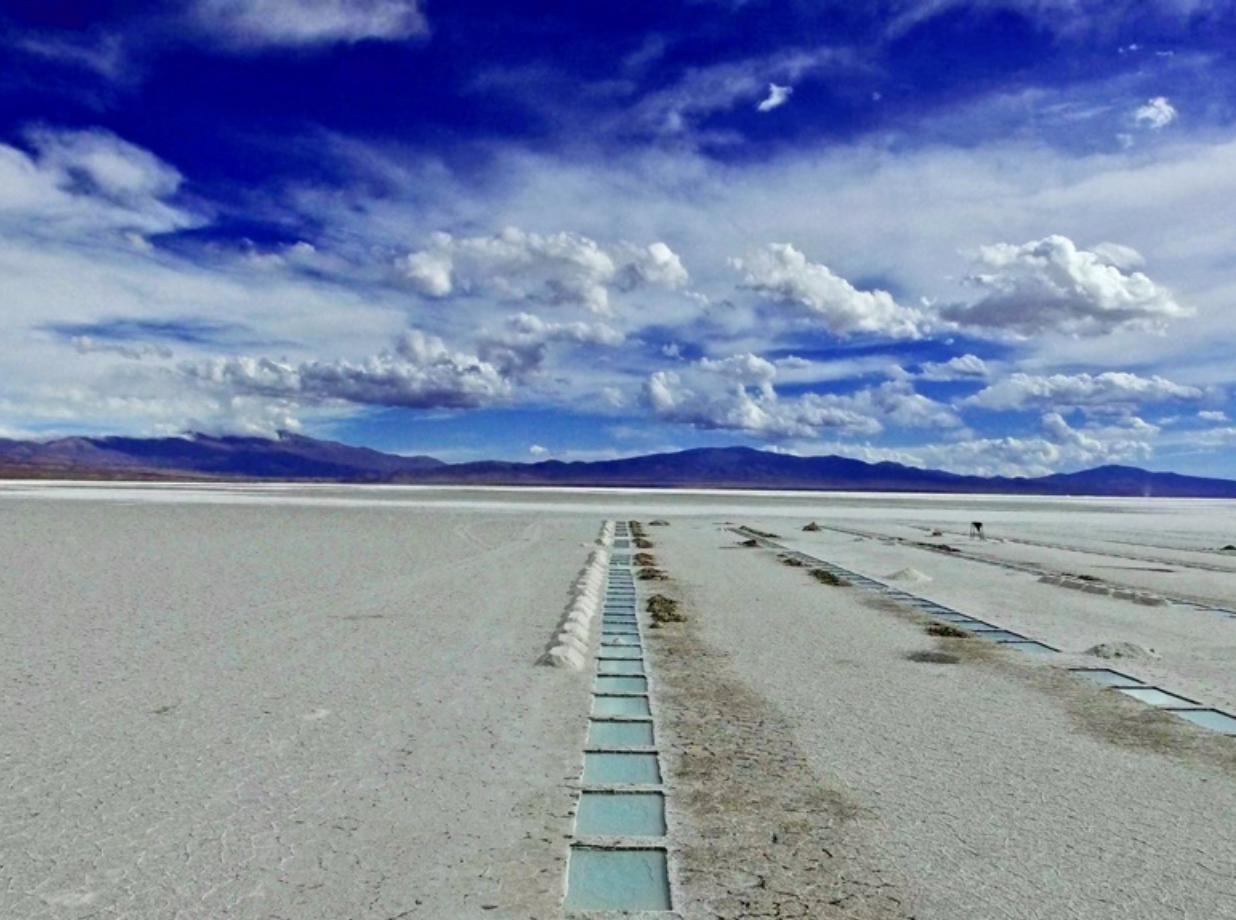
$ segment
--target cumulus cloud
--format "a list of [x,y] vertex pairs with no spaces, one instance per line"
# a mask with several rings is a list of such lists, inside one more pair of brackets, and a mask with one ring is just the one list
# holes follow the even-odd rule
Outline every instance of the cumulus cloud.
[[910,466],[938,469],[968,475],[1037,477],[1059,472],[1113,463],[1138,462],[1151,456],[1159,429],[1137,418],[1120,419],[1118,424],[1071,427],[1059,414],[1047,413],[1040,419],[1038,431],[1022,437],[956,438],[915,446],[885,447],[868,444],[856,445],[838,441],[812,444],[812,451],[853,456],[868,462],[895,462]]
[[651,375],[644,387],[644,401],[658,418],[699,428],[739,431],[765,438],[775,439],[813,436],[821,429],[840,430],[849,433],[875,433],[881,429],[878,423],[853,411],[826,404],[822,398],[811,394],[789,400],[781,400],[761,389],[754,393],[737,382],[713,392],[692,389],[676,372],[660,371]]
[[1175,121],[1178,116],[1177,112],[1166,97],[1160,96],[1151,99],[1134,111],[1134,119],[1139,126],[1143,126],[1153,130],[1160,130]]
[[408,330],[394,348],[356,362],[345,360],[291,362],[259,357],[237,356],[182,363],[179,369],[183,377],[203,385],[238,395],[288,400],[305,405],[336,403],[414,408],[471,408],[503,401],[513,389],[497,368],[475,355],[451,351],[441,339],[416,330]]
[[677,254],[664,242],[655,242],[645,247],[638,247],[627,244],[618,248],[619,258],[624,262],[619,281],[623,290],[631,290],[646,285],[658,286],[673,289],[682,288],[689,280],[689,275]]
[[1001,244],[980,247],[978,262],[981,270],[966,278],[969,284],[988,293],[974,304],[949,306],[941,311],[942,318],[966,326],[1002,330],[1022,335],[1056,332],[1080,336],[1105,335],[1122,329],[1159,330],[1170,320],[1188,315],[1192,312],[1175,301],[1171,293],[1140,272],[1126,273],[1100,253],[1078,249],[1070,239],[1055,235],[1021,245]]
[[1226,412],[1215,410],[1202,410],[1197,413],[1198,417],[1203,420],[1208,421],[1220,422],[1229,420]]
[[979,438],[932,446],[921,451],[921,457],[929,463],[958,472],[981,475],[1040,476],[1062,471],[1110,464],[1143,461],[1152,455],[1159,429],[1135,417],[1121,420],[1119,424],[1072,427],[1059,413],[1045,413],[1040,419],[1038,436],[1027,437]]
[[934,381],[948,381],[970,379],[982,379],[987,377],[989,372],[985,362],[976,356],[971,354],[955,357],[946,362],[929,362],[924,364],[918,376],[922,379]]
[[509,318],[501,329],[483,334],[479,337],[478,357],[497,368],[505,378],[523,380],[540,371],[544,366],[551,343],[616,347],[625,341],[624,335],[606,324],[577,322],[563,323],[549,322],[527,312]]
[[242,47],[285,46],[301,47],[373,40],[398,40],[424,34],[428,27],[416,0],[196,0],[195,11],[198,22],[225,43]]
[[1031,407],[1075,407],[1097,409],[1124,409],[1144,404],[1176,400],[1193,400],[1203,397],[1203,390],[1178,384],[1158,376],[1148,378],[1121,372],[1106,372],[1098,375],[1087,374],[1038,376],[1021,373],[1015,373],[987,387],[965,400],[966,405],[993,410],[1021,409]]
[[789,244],[769,244],[741,258],[729,259],[730,266],[743,274],[742,288],[753,291],[775,302],[795,307],[817,320],[834,335],[845,336],[857,333],[876,333],[900,338],[917,336],[923,317],[916,309],[900,306],[885,290],[861,291],[824,265],[808,261],[805,255]]
[[657,418],[705,429],[733,430],[772,440],[816,437],[823,429],[846,435],[880,433],[885,423],[908,427],[954,428],[961,424],[952,410],[914,392],[906,381],[894,381],[846,395],[809,393],[784,399],[776,392],[777,365],[753,354],[740,354],[721,359],[702,359],[679,372],[661,371],[652,374],[644,385],[643,400]]
[[508,227],[495,236],[459,238],[443,232],[433,234],[427,247],[397,260],[397,268],[412,287],[425,296],[440,298],[456,294],[491,294],[504,298],[560,305],[578,306],[602,316],[611,312],[610,287],[626,292],[650,285],[674,290],[685,284],[689,277],[678,256],[662,241],[642,247],[624,243],[606,247],[589,238],[567,232],[543,235]]
[[770,112],[784,105],[789,99],[793,91],[792,87],[778,85],[774,83],[768,83],[768,94],[757,106],[757,110],[762,113]]

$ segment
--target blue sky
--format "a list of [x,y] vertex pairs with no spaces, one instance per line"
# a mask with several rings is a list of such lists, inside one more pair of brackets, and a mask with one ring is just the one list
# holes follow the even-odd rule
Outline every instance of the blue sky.
[[0,1],[0,437],[48,437],[72,434],[301,433],[445,459],[597,459],[704,445],[743,444],[801,454],[835,454],[988,474],[1039,474],[1116,462],[1207,475],[1236,476],[1236,221],[1236,3],[1203,1],[955,0],[690,0],[624,4],[407,0],[185,0],[170,2]]

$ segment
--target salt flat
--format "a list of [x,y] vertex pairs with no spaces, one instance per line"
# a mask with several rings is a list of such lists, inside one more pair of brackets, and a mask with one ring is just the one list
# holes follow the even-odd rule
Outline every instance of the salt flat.
[[503,901],[517,917],[556,907],[572,800],[566,783],[577,776],[583,722],[560,714],[584,712],[588,694],[579,677],[535,666],[598,527],[594,518],[270,503],[136,502],[124,500],[0,500],[0,578],[3,774],[0,814],[0,917],[294,918],[493,916],[483,908]]
[[[3,787],[0,791],[0,916],[73,918],[556,917],[588,705],[587,678],[536,664],[562,615],[571,585],[604,518],[665,518],[671,526],[648,530],[689,623],[648,633],[667,778],[677,905],[683,917],[744,917],[765,909],[818,917],[1217,917],[1236,906],[1236,743],[1066,674],[1067,666],[1110,666],[1221,708],[1236,709],[1236,620],[1178,604],[1152,607],[1039,582],[1037,572],[1068,571],[1228,609],[1236,604],[1236,509],[1225,502],[967,497],[266,486],[0,485],[0,657]],[[898,586],[1057,646],[1063,654],[1044,658],[926,634],[922,615],[854,588],[826,588],[764,549],[740,548],[736,523],[778,533],[788,546],[878,579],[910,566],[931,579]],[[1116,640],[1156,649],[1157,658],[1109,663],[1084,654],[1089,645]],[[988,541],[967,537],[970,520],[984,520]],[[926,651],[954,657],[952,664],[912,659]]]

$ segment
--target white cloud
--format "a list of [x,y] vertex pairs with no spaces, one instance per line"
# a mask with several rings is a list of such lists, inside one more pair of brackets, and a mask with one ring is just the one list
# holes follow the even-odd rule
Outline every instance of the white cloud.
[[1050,413],[1040,419],[1039,433],[1030,436],[952,439],[919,446],[884,447],[867,444],[856,445],[843,442],[816,442],[810,445],[812,454],[838,454],[872,462],[888,461],[914,467],[938,469],[965,475],[1038,477],[1066,470],[1087,468],[1105,464],[1138,462],[1151,456],[1159,429],[1136,418],[1121,420],[1123,424],[1072,428],[1060,416]]
[[1134,248],[1126,245],[1108,242],[1096,244],[1092,249],[1093,253],[1106,263],[1124,271],[1142,267],[1145,263],[1143,256]]
[[[1037,20],[1040,26],[1062,36],[1083,39],[1097,34],[1106,38],[1111,31],[1126,23],[1133,9],[1158,16],[1159,27],[1184,26],[1192,21],[1202,20],[1212,11],[1226,9],[1226,0],[1144,0],[1132,9],[1102,0],[1000,0],[995,5],[1014,9]],[[891,37],[898,37],[910,31],[920,24],[959,6],[973,7],[973,0],[903,0],[894,5],[895,16],[885,31]],[[1136,51],[1140,46],[1135,43],[1123,47],[1120,51]]]
[[659,370],[651,375],[644,387],[645,402],[657,418],[705,429],[733,430],[771,439],[814,436],[820,429],[832,429],[855,433],[876,433],[880,427],[878,423],[853,411],[828,404],[820,397],[810,394],[790,400],[779,400],[775,394],[762,390],[752,393],[742,384],[734,384],[709,392],[686,387],[678,373]]
[[961,424],[952,410],[914,392],[907,382],[892,381],[848,395],[808,393],[783,399],[775,390],[778,366],[753,354],[740,354],[721,359],[702,359],[680,372],[655,371],[644,384],[644,402],[658,418],[702,428],[740,431],[754,436],[771,439],[812,438],[825,429],[848,434],[874,434],[881,431],[886,423],[906,427],[957,428]]
[[677,254],[664,242],[654,242],[646,247],[624,246],[619,248],[620,257],[625,261],[621,283],[629,290],[646,284],[672,289],[682,288],[689,280],[689,275]]
[[777,377],[777,369],[774,364],[753,354],[740,354],[721,359],[713,359],[703,358],[695,365],[701,369],[721,376],[744,387],[754,386],[758,388],[764,396],[773,397],[772,381]]
[[1040,420],[1040,434],[1035,437],[980,438],[935,445],[917,450],[918,456],[928,465],[973,475],[1041,476],[1065,470],[1087,468],[1105,464],[1138,462],[1151,457],[1158,429],[1134,417],[1124,425],[1073,428],[1057,413],[1047,413]]
[[45,35],[24,37],[13,44],[18,50],[69,67],[94,73],[113,83],[124,83],[134,79],[133,66],[126,53],[122,39],[119,35],[105,34],[62,34],[51,36]]
[[872,355],[849,356],[827,360],[811,360],[791,355],[777,359],[773,362],[777,370],[777,379],[780,383],[808,385],[827,382],[852,381],[865,377],[899,377],[894,359],[887,355],[871,354]]
[[897,337],[912,337],[918,334],[923,315],[912,308],[902,307],[885,291],[861,291],[823,265],[811,262],[790,244],[769,244],[741,258],[729,259],[730,266],[743,274],[742,288],[754,291],[776,302],[795,306],[819,321],[832,333],[841,336],[857,333],[875,333]]
[[650,285],[674,290],[687,283],[688,275],[677,255],[664,243],[656,242],[644,247],[624,243],[606,247],[589,238],[566,232],[543,235],[508,227],[495,236],[459,238],[440,232],[431,236],[428,247],[398,259],[397,268],[418,292],[431,297],[490,294],[500,298],[579,307],[603,316],[611,312],[610,287],[626,292]]
[[1123,409],[1156,402],[1199,399],[1205,394],[1198,388],[1180,385],[1158,376],[1147,378],[1124,372],[1107,372],[1096,375],[1087,374],[1038,376],[1015,372],[966,399],[963,404],[991,410],[1023,409],[1029,407],[1075,407],[1097,409]]
[[173,358],[173,351],[165,345],[154,343],[145,343],[130,345],[120,343],[100,341],[88,335],[80,335],[72,338],[70,342],[79,354],[110,353],[132,360],[142,360],[148,357],[167,359]]
[[551,343],[616,347],[626,340],[622,333],[605,324],[577,322],[563,323],[548,322],[532,314],[523,313],[509,318],[499,331],[482,333],[479,337],[478,357],[499,369],[503,376],[512,379],[523,380],[541,371],[546,361]]
[[771,82],[768,86],[768,95],[757,106],[757,110],[762,113],[770,112],[784,105],[789,99],[793,91],[793,87],[777,85]]
[[145,150],[102,130],[62,131],[41,129],[28,132],[34,156],[0,143],[0,234],[7,231],[44,237],[91,236],[105,231],[137,238],[195,226],[201,221],[192,214],[165,201],[178,193],[182,180],[178,171]]
[[1136,109],[1133,116],[1138,125],[1147,127],[1152,130],[1160,130],[1170,124],[1177,119],[1178,113],[1166,97],[1160,96],[1151,99]]
[[182,363],[178,368],[184,378],[225,394],[291,401],[294,405],[315,405],[343,402],[361,405],[418,408],[470,408],[504,401],[511,393],[511,385],[494,366],[474,355],[450,351],[442,340],[417,330],[408,330],[394,348],[355,362],[344,359],[296,362],[243,356]]
[[278,46],[308,46],[376,40],[400,40],[427,33],[427,24],[416,0],[196,0],[195,13],[200,24],[228,44],[245,47]]
[[1227,421],[1228,417],[1226,413],[1222,411],[1212,410],[1202,410],[1197,413],[1198,418],[1207,421],[1211,421],[1218,422]]
[[969,379],[980,379],[988,377],[989,373],[986,363],[975,355],[968,354],[961,356],[955,357],[946,362],[928,362],[923,365],[921,371],[917,376],[922,379],[934,381],[947,381]]
[[1170,320],[1188,315],[1192,312],[1175,301],[1171,293],[1140,272],[1126,273],[1098,253],[1078,249],[1069,238],[1055,235],[1022,245],[998,244],[980,247],[978,261],[981,271],[968,276],[968,283],[989,293],[974,304],[949,306],[940,312],[945,319],[965,326],[1003,330],[1022,335],[1053,332],[1082,336],[1105,335],[1121,329],[1159,330]]
[[529,447],[528,452],[533,456],[539,458],[543,458],[551,453],[549,449],[539,444],[534,444]]
[[1236,444],[1236,427],[1229,426],[1212,429],[1202,432],[1191,438],[1191,442],[1195,445],[1210,448],[1224,447],[1230,445]]
[[692,131],[696,123],[716,112],[729,110],[739,103],[750,103],[769,93],[762,106],[778,94],[770,86],[785,90],[788,99],[789,87],[775,83],[793,84],[807,75],[825,70],[841,68],[850,69],[863,66],[850,52],[835,49],[817,48],[808,50],[788,50],[761,58],[739,60],[688,70],[679,81],[645,97],[633,115],[635,122],[659,133],[679,136]]

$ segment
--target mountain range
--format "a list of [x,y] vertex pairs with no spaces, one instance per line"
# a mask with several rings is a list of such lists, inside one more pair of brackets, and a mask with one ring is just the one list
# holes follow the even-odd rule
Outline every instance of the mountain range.
[[667,488],[720,488],[1006,494],[1236,498],[1236,481],[1154,472],[1128,466],[1110,466],[1033,478],[968,476],[886,462],[873,464],[840,456],[800,457],[742,447],[696,449],[596,462],[547,461],[527,463],[493,461],[449,464],[429,456],[403,456],[282,432],[277,438],[194,435],[167,438],[73,437],[42,442],[0,439],[0,478],[77,479],[181,479],[309,481],[376,483]]

